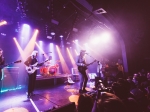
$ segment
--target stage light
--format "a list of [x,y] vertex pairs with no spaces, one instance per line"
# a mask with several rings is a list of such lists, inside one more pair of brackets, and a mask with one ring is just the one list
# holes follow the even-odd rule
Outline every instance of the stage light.
[[100,41],[100,37],[93,37],[91,41],[91,43],[95,45],[99,43]]
[[69,45],[71,43],[69,42],[65,43]]
[[94,14],[100,14],[107,13],[103,8],[99,8],[99,9],[93,11]]
[[30,26],[27,24],[23,24],[23,27],[29,28]]
[[22,44],[23,43],[24,43],[29,40],[30,36],[30,26],[27,24],[23,24],[21,28],[21,32],[20,37],[26,40],[23,40]]
[[58,25],[59,23],[57,20],[51,19],[51,22],[54,24]]
[[47,36],[48,39],[52,39],[54,37],[50,36]]
[[78,29],[77,28],[73,28],[74,33],[75,32],[78,32]]
[[110,37],[111,36],[109,32],[103,32],[101,36],[104,37]]
[[109,42],[111,38],[111,34],[108,32],[104,32],[101,34],[101,38],[102,42]]
[[[52,52],[50,56],[52,57],[51,61],[51,65],[52,63],[54,66],[56,58],[56,52],[55,54],[56,51],[53,43],[49,43],[48,50],[48,51]],[[59,72],[58,70],[57,72]]]
[[49,33],[53,36],[55,35],[55,32],[51,31],[53,32]]
[[7,24],[7,22],[5,21],[1,21],[0,24],[0,26]]
[[63,38],[63,35],[60,35],[60,38]]
[[76,42],[78,42],[77,38],[75,41]]
[[1,33],[2,36],[6,36],[6,34],[5,33]]
[[64,46],[64,42],[62,37],[61,39],[60,45],[63,49]]

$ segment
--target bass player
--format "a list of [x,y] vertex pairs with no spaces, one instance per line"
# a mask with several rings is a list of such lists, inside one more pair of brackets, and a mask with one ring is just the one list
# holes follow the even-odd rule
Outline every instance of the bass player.
[[[28,89],[27,98],[30,98],[33,94],[34,96],[33,92],[35,87],[36,76],[37,74],[37,70],[36,70],[32,73],[28,73],[28,79],[29,77],[28,84]],[[36,64],[37,66],[38,60],[37,61],[38,51],[34,50],[32,53],[27,59],[24,63],[27,67],[34,67]]]

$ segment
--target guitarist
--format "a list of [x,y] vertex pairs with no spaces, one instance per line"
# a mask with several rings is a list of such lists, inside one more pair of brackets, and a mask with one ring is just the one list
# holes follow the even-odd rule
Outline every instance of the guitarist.
[[80,76],[80,86],[79,93],[83,93],[88,91],[85,89],[85,88],[87,84],[88,79],[86,71],[86,68],[87,70],[86,65],[85,54],[86,50],[81,50],[79,56],[77,57],[76,64],[77,64]]
[[[28,74],[29,79],[28,84],[28,91],[27,98],[29,98],[33,95],[35,95],[33,93],[35,85],[36,78],[37,72],[37,70],[35,70],[35,72],[31,74]],[[35,67],[33,65],[37,63],[38,63],[37,57],[38,55],[38,51],[34,50],[32,53],[27,59],[24,63],[26,66],[31,67]]]
[[[3,51],[0,47],[0,66],[5,64],[5,61],[3,55]],[[2,68],[0,68],[0,91],[1,93],[2,81]]]

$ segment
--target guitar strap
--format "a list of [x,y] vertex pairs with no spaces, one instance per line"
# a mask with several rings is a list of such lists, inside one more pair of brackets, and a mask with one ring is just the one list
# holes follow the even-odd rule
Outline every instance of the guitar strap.
[[26,61],[23,63],[27,66],[32,65],[36,63],[37,62],[39,61],[35,58],[32,59],[31,55],[30,57],[28,57]]

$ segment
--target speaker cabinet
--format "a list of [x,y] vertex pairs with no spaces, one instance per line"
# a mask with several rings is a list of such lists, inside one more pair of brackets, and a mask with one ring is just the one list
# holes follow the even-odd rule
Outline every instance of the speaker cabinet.
[[72,73],[73,81],[79,81],[79,73],[77,68],[73,68],[71,69]]
[[53,110],[47,111],[45,112],[76,112],[76,109],[75,102],[70,103],[68,104]]
[[7,67],[3,69],[2,74],[3,74],[2,85],[1,91],[11,90],[12,89],[16,89],[17,88],[18,80],[19,68],[17,67]]

